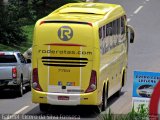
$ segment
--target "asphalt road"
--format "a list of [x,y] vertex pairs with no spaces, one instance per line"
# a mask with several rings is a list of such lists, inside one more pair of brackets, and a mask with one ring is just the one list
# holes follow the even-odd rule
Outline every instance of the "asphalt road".
[[133,72],[136,71],[143,71],[160,72],[160,66],[159,62],[160,56],[159,52],[160,38],[159,40],[160,34],[159,35],[160,30],[160,26],[159,22],[160,18],[160,12],[158,12],[160,9],[159,4],[160,6],[160,1],[158,0],[106,0],[100,1],[104,2],[120,4],[124,7],[127,13],[127,17],[130,25],[134,27],[135,33],[135,42],[134,44],[130,44],[129,52],[128,71],[127,79],[127,83],[123,90],[123,93],[120,98],[116,99],[114,97],[115,101],[113,103],[112,101],[110,106],[112,111],[117,114],[126,113],[131,110],[132,104],[132,89],[133,83],[132,85],[133,76]]
[[[127,13],[128,20],[129,24],[133,26],[135,31],[135,44],[130,44],[129,53],[128,69],[127,82],[126,86],[123,89],[120,97],[113,97],[109,99],[108,106],[114,114],[124,114],[130,111],[132,106],[132,89],[133,71],[147,71],[160,72],[160,66],[159,62],[160,56],[159,50],[160,40],[160,23],[159,25],[160,17],[160,0],[102,0],[99,2],[106,2],[119,4],[123,5]],[[40,115],[39,119],[44,119],[42,118],[49,119],[51,114],[53,119],[69,119],[69,117],[77,119],[81,118],[82,119],[101,119],[99,115],[97,115],[93,109],[89,108],[69,107],[65,107],[54,110],[54,108],[48,113],[41,113],[39,109],[37,104],[33,104],[31,101],[31,92],[27,90],[23,97],[17,98],[14,92],[6,91],[0,91],[0,118],[6,118],[5,114],[9,114],[13,115],[16,114],[20,114],[23,116],[12,116],[12,119],[22,117],[25,119],[33,119],[28,115]],[[32,118],[37,119],[39,118]]]

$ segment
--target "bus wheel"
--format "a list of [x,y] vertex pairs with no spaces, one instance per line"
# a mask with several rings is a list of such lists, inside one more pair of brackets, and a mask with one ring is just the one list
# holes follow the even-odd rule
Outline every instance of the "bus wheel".
[[106,110],[107,106],[108,93],[106,88],[104,87],[103,89],[102,102],[101,110],[104,111]]
[[41,112],[47,112],[49,108],[49,105],[47,104],[40,103],[39,106]]

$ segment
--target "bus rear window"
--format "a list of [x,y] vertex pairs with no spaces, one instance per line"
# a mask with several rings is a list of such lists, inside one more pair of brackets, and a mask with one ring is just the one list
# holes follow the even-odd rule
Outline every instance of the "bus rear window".
[[17,61],[14,55],[0,55],[0,63],[16,63]]

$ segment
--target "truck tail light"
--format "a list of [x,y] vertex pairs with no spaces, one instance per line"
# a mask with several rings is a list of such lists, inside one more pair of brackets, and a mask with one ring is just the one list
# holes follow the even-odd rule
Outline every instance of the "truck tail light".
[[96,71],[92,70],[91,74],[90,81],[89,85],[86,91],[84,92],[87,93],[92,92],[96,90],[97,86],[97,76]]
[[15,79],[17,78],[17,70],[14,66],[14,68],[12,68],[12,78]]
[[5,55],[5,53],[0,53],[0,57],[1,56]]
[[33,71],[33,78],[32,85],[33,89],[40,91],[42,91],[42,89],[39,83],[38,74],[38,68],[34,68]]

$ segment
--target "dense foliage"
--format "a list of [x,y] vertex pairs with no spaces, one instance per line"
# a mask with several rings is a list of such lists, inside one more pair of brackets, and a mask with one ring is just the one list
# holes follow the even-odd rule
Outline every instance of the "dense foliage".
[[2,2],[0,2],[0,40],[0,44],[11,46],[14,46],[18,48],[18,45],[19,47],[21,43],[24,43],[31,40],[27,40],[28,38],[22,28],[22,26],[31,25],[35,24],[36,21],[41,18],[47,15],[51,12],[55,10],[57,8],[67,3],[75,2],[79,2],[82,0],[8,0],[8,3],[5,5],[2,4]]
[[30,16],[31,19],[35,21],[38,20],[38,19],[43,17],[47,15],[56,9],[65,4],[68,3],[81,2],[81,0],[28,0],[28,5],[29,15],[28,15],[25,17]]
[[18,45],[23,42],[26,41],[26,35],[24,34],[22,29],[21,28],[21,24],[19,22],[19,15],[18,8],[11,4],[7,4],[9,5],[0,5],[0,12],[1,10],[0,15],[0,43],[6,45],[14,46]]

